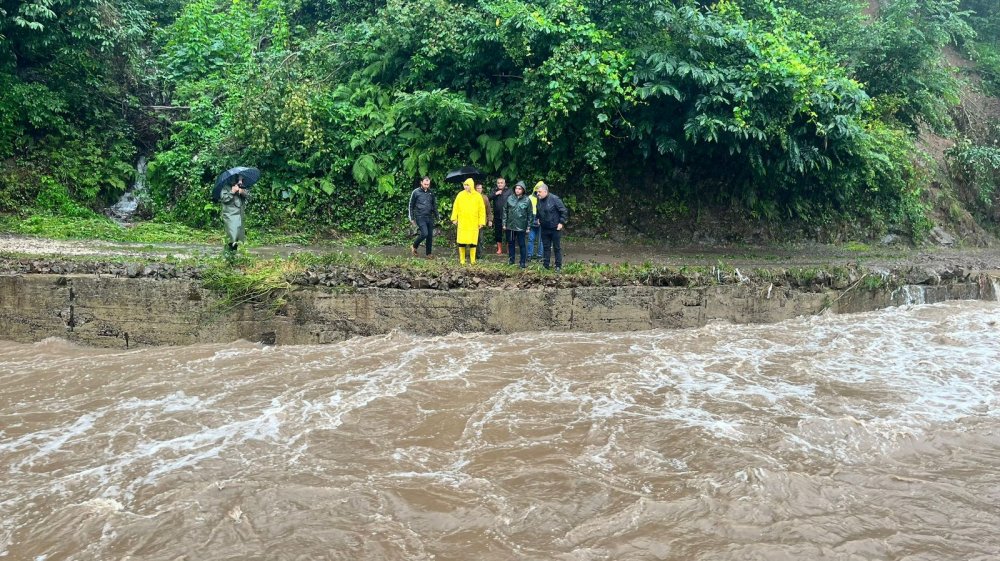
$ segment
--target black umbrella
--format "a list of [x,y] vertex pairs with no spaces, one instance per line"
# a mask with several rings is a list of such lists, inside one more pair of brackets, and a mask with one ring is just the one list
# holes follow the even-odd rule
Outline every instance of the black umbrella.
[[458,169],[454,170],[448,172],[445,178],[445,181],[451,183],[461,183],[470,178],[475,179],[481,179],[486,176],[483,172],[472,166],[465,166]]
[[239,175],[243,177],[243,188],[248,189],[260,179],[261,173],[257,168],[249,167],[234,167],[222,173],[217,178],[212,193],[212,200],[218,203],[223,189],[233,177]]

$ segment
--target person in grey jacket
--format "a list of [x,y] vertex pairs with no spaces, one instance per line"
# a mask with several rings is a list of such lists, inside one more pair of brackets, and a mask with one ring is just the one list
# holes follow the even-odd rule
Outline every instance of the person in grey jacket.
[[550,266],[550,261],[553,251],[555,255],[555,271],[560,271],[562,266],[561,233],[568,219],[568,210],[559,197],[550,193],[547,185],[541,181],[536,185],[538,198],[537,209],[537,214],[540,225],[541,235],[543,246],[543,265],[547,270]]
[[408,207],[408,214],[411,224],[417,228],[417,235],[411,246],[411,253],[416,257],[417,249],[422,241],[426,240],[425,252],[427,258],[432,258],[432,249],[434,226],[438,217],[436,198],[434,194],[430,191],[431,181],[428,176],[424,176],[421,181],[420,186],[412,191]]

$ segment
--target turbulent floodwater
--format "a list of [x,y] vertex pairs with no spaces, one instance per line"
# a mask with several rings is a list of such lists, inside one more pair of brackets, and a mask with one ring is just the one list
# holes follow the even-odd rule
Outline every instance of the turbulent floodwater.
[[395,334],[327,346],[263,347],[249,343],[115,351],[79,348],[55,339],[32,345],[0,342],[0,558],[22,560],[315,560],[833,560],[1000,560],[1000,304],[964,302],[893,309],[869,314],[815,317],[766,326],[711,325],[697,330],[586,334],[460,335],[432,338]]

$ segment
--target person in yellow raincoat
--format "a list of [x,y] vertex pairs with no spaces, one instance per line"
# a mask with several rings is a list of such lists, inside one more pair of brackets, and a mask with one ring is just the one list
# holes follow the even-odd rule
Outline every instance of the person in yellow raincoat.
[[480,229],[486,225],[486,209],[481,195],[474,191],[474,181],[470,178],[463,181],[463,191],[459,192],[455,199],[451,216],[452,223],[457,225],[457,239],[458,251],[461,265],[466,263],[466,251],[468,248],[470,265],[476,263],[476,251]]

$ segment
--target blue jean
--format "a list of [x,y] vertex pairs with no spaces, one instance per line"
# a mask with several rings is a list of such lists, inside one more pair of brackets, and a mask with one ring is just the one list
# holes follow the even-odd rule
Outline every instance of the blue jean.
[[[543,251],[540,230],[540,226],[532,226],[528,232],[527,247],[527,253],[529,257],[534,255],[540,258],[543,257]],[[537,240],[537,253],[534,252],[536,240]]]

